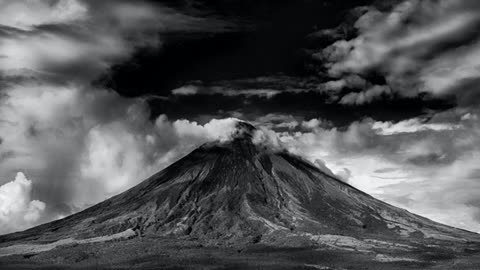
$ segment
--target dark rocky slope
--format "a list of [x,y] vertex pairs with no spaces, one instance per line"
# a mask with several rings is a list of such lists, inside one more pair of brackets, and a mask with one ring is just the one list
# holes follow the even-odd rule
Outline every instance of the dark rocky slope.
[[440,241],[463,243],[480,240],[480,235],[439,224],[382,202],[337,179],[300,158],[285,151],[274,151],[264,144],[253,144],[252,139],[257,131],[253,126],[239,121],[236,133],[228,142],[205,144],[174,164],[127,191],[72,216],[21,232],[0,236],[0,245],[4,246],[16,243],[46,243],[68,238],[83,239],[110,235],[132,229],[143,235],[170,236],[187,238],[206,244],[222,244],[263,243],[276,246],[292,245],[297,246],[322,245],[351,249],[367,249],[380,245],[395,247],[397,243],[416,245],[425,245]]

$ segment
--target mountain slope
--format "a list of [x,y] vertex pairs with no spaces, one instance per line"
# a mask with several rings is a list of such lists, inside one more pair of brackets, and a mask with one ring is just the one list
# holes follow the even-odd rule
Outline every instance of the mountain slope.
[[442,225],[382,202],[344,183],[303,160],[285,151],[274,151],[267,145],[254,143],[258,130],[245,122],[239,122],[231,140],[221,143],[205,144],[174,164],[131,189],[72,216],[24,231],[0,237],[0,243],[31,242],[51,242],[69,238],[84,239],[115,234],[131,229],[142,235],[182,236],[206,243],[242,243],[261,242],[271,245],[298,245],[323,244],[347,239],[371,239],[417,243],[428,240],[445,240],[459,242],[478,240],[479,235]]

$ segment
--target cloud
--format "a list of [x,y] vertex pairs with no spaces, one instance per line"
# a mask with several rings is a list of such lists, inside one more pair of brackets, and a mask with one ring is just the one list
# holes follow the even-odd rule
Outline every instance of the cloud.
[[334,173],[326,166],[325,161],[318,159],[317,159],[313,161],[313,164],[322,171],[328,174],[333,177],[336,177],[341,180],[345,182],[348,182],[348,179],[345,179],[341,177],[338,176],[340,175],[335,175],[335,173]]
[[361,105],[369,103],[371,103],[373,100],[378,99],[383,96],[389,96],[391,93],[391,89],[387,86],[383,86],[375,85],[375,86],[362,92],[357,93],[353,92],[343,96],[339,103],[341,104],[348,105]]
[[48,77],[54,80],[75,80],[90,81],[97,78],[104,73],[113,65],[126,60],[137,48],[152,46],[160,46],[162,33],[177,31],[188,31],[193,32],[204,31],[211,32],[226,31],[230,25],[215,19],[193,17],[164,6],[151,4],[145,1],[136,1],[134,4],[128,1],[93,1],[83,0],[34,1],[23,0],[19,1],[0,1],[1,11],[0,31],[8,26],[5,30],[6,34],[0,35],[0,69],[22,75],[27,70],[33,70],[37,73],[41,73],[44,79]]
[[271,114],[264,115],[256,118],[253,122],[256,126],[257,125],[270,129],[276,129],[274,130],[283,129],[288,129],[292,130],[299,126],[300,124],[299,120],[300,120],[297,116],[297,118],[291,115],[280,114],[270,113]]
[[302,123],[302,127],[306,128],[307,129],[314,129],[320,126],[321,122],[319,119],[312,119],[308,121],[303,121]]
[[49,1],[19,0],[14,2],[6,0],[2,0],[0,3],[0,10],[2,10],[2,15],[0,18],[0,24],[6,26],[28,30],[40,25],[48,24],[69,23],[79,20],[87,19],[87,8],[81,1],[73,0]]
[[[214,140],[228,141],[235,131],[236,119],[213,119],[203,125],[186,120],[169,121],[166,116],[162,115],[152,122],[147,104],[140,99],[127,99],[102,89],[91,89],[87,91],[77,86],[65,86],[39,85],[29,82],[5,90],[9,94],[0,101],[0,133],[2,137],[0,149],[3,159],[0,165],[0,177],[4,179],[21,170],[37,180],[29,185],[38,199],[48,206],[39,213],[41,221],[46,221],[70,214],[90,206],[137,184],[151,175],[161,170],[203,143]],[[25,223],[25,228],[35,223]]]
[[280,140],[278,135],[273,130],[265,128],[266,127],[262,127],[258,128],[253,135],[252,142],[256,145],[260,146],[268,151],[278,152],[285,151],[286,149],[285,145]]
[[79,40],[71,36],[62,34],[60,35],[41,31],[20,36],[4,37],[0,44],[1,52],[3,56],[0,60],[0,69],[5,70],[10,70],[10,73],[23,74],[25,70],[33,70],[55,79],[73,78],[80,79],[88,79],[97,76],[103,72],[113,63],[119,61],[129,53],[130,48],[115,36],[106,35],[100,34],[92,40]]
[[254,96],[264,97],[269,99],[283,92],[294,91],[298,90],[285,90],[285,91],[273,89],[236,89],[220,86],[210,86],[210,87],[190,85],[186,85],[179,88],[175,89],[171,91],[173,95],[186,96],[196,95],[200,94],[207,95],[221,95],[230,97],[235,96],[245,96],[249,97]]
[[366,88],[369,84],[366,80],[357,75],[347,75],[337,80],[329,81],[325,83],[323,83],[322,87],[327,90],[331,91],[338,92],[344,89],[345,88],[362,89]]
[[[102,200],[131,186],[166,166],[196,146],[209,140],[227,140],[234,131],[236,119],[212,120],[204,125],[185,120],[169,121],[163,114],[153,124],[149,119],[148,106],[140,100],[121,98],[114,93],[102,90],[88,91],[73,86],[67,87],[54,87],[50,85],[18,85],[7,91],[10,95],[3,99],[0,109],[0,119],[9,121],[0,121],[0,132],[2,136],[1,150],[5,153],[13,153],[6,156],[0,167],[5,176],[18,169],[26,171],[37,179],[36,191],[40,193],[41,198],[54,208],[61,208],[56,204],[67,205],[73,209],[82,208]],[[57,212],[62,209],[52,209]]]
[[480,123],[476,117],[477,111],[466,112],[462,109],[454,109],[441,113],[437,113],[426,119],[415,118],[395,123],[377,121],[370,119],[355,122],[344,128],[321,126],[308,130],[277,133],[281,141],[289,150],[303,156],[312,162],[320,161],[321,167],[327,167],[340,178],[347,179],[349,184],[392,204],[443,223],[473,231],[479,231],[480,210],[477,198],[480,191],[478,183],[479,177],[477,160],[480,153]]
[[[148,24],[140,24],[145,20],[154,21],[154,13],[144,4],[139,3],[135,10],[143,10],[143,12],[138,12],[133,16],[122,18],[122,24],[117,24],[113,27],[110,22],[120,21],[116,4],[104,12],[101,16],[97,16],[90,5],[82,1],[69,0],[49,1],[3,1],[1,15],[7,26],[15,27],[19,25],[23,27],[6,35],[0,36],[0,49],[2,56],[0,60],[0,69],[12,73],[23,75],[27,69],[40,74],[45,78],[51,78],[57,80],[71,79],[91,80],[106,70],[113,64],[125,59],[136,46],[147,45],[155,42],[155,35],[151,35],[152,27]],[[127,40],[133,35],[139,36],[135,41]],[[8,13],[8,11],[17,11],[17,13]],[[123,3],[119,5],[127,5]]]
[[314,78],[304,78],[292,77],[284,75],[270,75],[268,76],[216,81],[212,82],[192,81],[178,88],[172,90],[171,93],[175,96],[183,96],[204,95],[208,96],[217,95],[228,97],[262,98],[270,100],[282,94],[291,94],[306,93],[315,90],[318,85],[318,80]]
[[[153,132],[153,125],[147,122],[148,118],[138,101],[130,101],[119,97],[115,94],[101,90],[86,92],[83,88],[32,84],[34,85],[19,85],[7,90],[9,96],[1,99],[0,119],[7,120],[0,123],[0,131],[3,141],[0,149],[13,154],[0,165],[4,177],[16,170],[21,170],[26,172],[37,180],[34,185],[35,191],[39,193],[39,198],[47,203],[53,212],[68,212],[83,207],[104,198],[113,192],[117,192],[121,189],[114,189],[122,184],[128,186],[129,183],[114,173],[127,177],[144,176],[131,169],[135,162],[145,165],[145,173],[151,172],[148,167],[154,162],[147,159],[155,153],[144,151],[141,161],[130,157],[138,157],[138,152],[148,149],[146,139],[133,141],[132,136],[146,136]],[[110,166],[103,161],[105,175],[116,177],[100,179],[91,175],[97,172],[97,160],[108,157],[113,160],[121,160],[124,154],[126,159]],[[142,128],[146,131],[136,132],[136,128]],[[89,193],[90,188],[96,192]],[[74,202],[69,200],[78,197]],[[79,170],[81,163],[83,170]]]
[[173,127],[180,138],[184,139],[193,140],[195,141],[201,139],[199,140],[203,142],[212,141],[218,141],[223,142],[230,141],[232,137],[237,131],[237,124],[240,120],[233,118],[227,118],[223,119],[211,119],[207,124],[201,125],[196,122],[183,119],[173,122]]
[[198,87],[196,87],[192,85],[187,85],[179,88],[177,88],[171,91],[173,95],[194,95],[198,93]]
[[[404,0],[382,8],[375,6],[358,8],[354,11],[360,15],[352,27],[358,32],[357,37],[347,40],[338,40],[313,56],[323,61],[328,74],[335,79],[325,84],[325,88],[342,89],[352,84],[347,82],[344,78],[358,76],[370,82],[372,75],[385,77],[385,84],[391,88],[391,94],[395,93],[405,97],[410,97],[425,93],[438,97],[447,98],[451,95],[455,96],[459,104],[465,106],[471,105],[472,98],[478,103],[478,95],[475,95],[480,65],[479,53],[480,45],[477,31],[471,31],[480,27],[480,6],[477,1],[470,0],[460,1],[449,0],[435,1]],[[364,100],[368,101],[372,90],[368,84],[362,90],[361,94],[349,94],[342,99],[343,103],[357,104]]]
[[23,173],[19,172],[13,181],[4,184],[0,186],[0,224],[2,225],[0,228],[0,234],[9,232],[22,230],[38,223],[46,207],[44,202],[37,200],[32,200],[31,196],[32,188],[32,181],[26,178]]
[[[197,122],[183,119],[173,121],[163,114],[152,121],[145,100],[123,98],[111,91],[92,86],[92,81],[118,63],[126,60],[140,47],[162,45],[162,33],[176,32],[207,32],[228,31],[230,25],[212,18],[199,18],[145,1],[58,1],[0,1],[0,92],[0,180],[12,179],[17,172],[23,172],[36,181],[22,180],[21,174],[14,182],[1,182],[0,192],[10,186],[22,186],[23,208],[13,217],[1,219],[2,233],[24,228],[75,212],[120,192],[167,166],[199,145],[210,140],[228,140],[233,133],[236,119],[216,119]],[[337,102],[350,105],[361,105],[392,96],[416,96],[423,92],[438,96],[454,94],[464,106],[475,104],[478,66],[476,31],[478,7],[475,1],[415,1],[411,0],[387,9],[371,7],[357,10],[359,17],[354,26],[359,36],[350,40],[339,40],[315,56],[325,62],[331,80],[317,87],[318,80],[307,81],[284,76],[275,76],[224,82],[209,86],[194,82],[172,91],[173,96],[197,95],[248,96],[242,106],[252,100],[277,99],[280,108],[273,114],[255,118],[262,127],[254,136],[255,143],[276,148],[287,148],[353,185],[380,198],[436,220],[479,232],[478,167],[480,126],[475,108],[463,108],[398,122],[378,121],[365,119],[338,129],[325,119],[305,120],[301,117],[278,113],[299,92],[324,90]],[[313,94],[301,99],[299,110],[318,105]],[[9,204],[1,202],[0,209],[9,208]],[[340,39],[349,35],[333,35]]]
[[336,175],[339,179],[347,183],[348,183],[350,178],[352,177],[352,173],[349,169],[345,168],[343,168],[343,169],[337,172]]
[[446,131],[450,130],[461,129],[462,125],[458,124],[446,123],[423,123],[421,119],[417,118],[413,118],[395,123],[389,122],[375,122],[372,127],[378,133],[382,135],[391,135],[403,133],[416,133],[422,131],[426,131],[430,130],[435,131]]
[[252,132],[247,125],[241,125],[245,121],[234,118],[226,118],[224,119],[212,119],[207,123],[203,125],[199,125],[196,121],[191,122],[187,120],[177,120],[172,124],[178,137],[182,140],[182,144],[189,141],[196,142],[197,146],[201,143],[216,141],[222,143],[230,141],[240,134],[247,133],[252,135],[252,143],[256,145],[271,151],[281,151],[285,150],[285,147],[280,140],[276,133],[272,130],[264,126],[259,126]]
[[[17,171],[24,172],[36,181],[23,180],[20,174],[12,184],[0,183],[9,187],[22,184],[25,192],[15,195],[21,199],[31,192],[39,201],[25,202],[25,211],[20,211],[15,219],[0,218],[0,227],[5,228],[1,233],[6,233],[65,216],[105,199],[124,190],[165,167],[210,137],[215,129],[202,126],[207,133],[187,135],[176,127],[179,123],[171,122],[164,115],[152,122],[147,104],[141,99],[125,99],[112,91],[92,86],[92,82],[111,69],[113,65],[126,60],[139,48],[160,46],[162,33],[175,31],[206,32],[226,31],[230,25],[213,18],[197,18],[164,6],[145,1],[106,1],[72,0],[40,1],[19,0],[15,1],[0,1],[0,138],[0,179],[11,179]],[[0,203],[2,209],[10,207],[10,202],[5,200]],[[194,123],[186,122],[185,129],[196,127]],[[219,124],[218,129],[225,128]]]

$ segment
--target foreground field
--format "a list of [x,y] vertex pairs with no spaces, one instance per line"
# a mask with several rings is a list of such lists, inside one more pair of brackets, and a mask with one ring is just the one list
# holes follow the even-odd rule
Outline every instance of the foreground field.
[[81,269],[322,269],[326,270],[333,269],[460,269],[480,269],[480,254],[478,249],[474,247],[465,251],[471,255],[454,256],[449,252],[436,249],[399,253],[391,254],[388,249],[365,252],[339,250],[326,247],[292,248],[273,248],[259,244],[253,244],[241,247],[237,246],[213,246],[205,247],[193,241],[165,238],[139,237],[130,239],[97,243],[74,244],[62,246],[36,254],[26,254],[0,257],[0,269],[66,269],[70,268]]

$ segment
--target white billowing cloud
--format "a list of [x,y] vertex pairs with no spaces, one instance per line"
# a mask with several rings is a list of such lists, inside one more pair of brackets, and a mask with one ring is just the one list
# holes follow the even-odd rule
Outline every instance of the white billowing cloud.
[[462,115],[461,120],[464,121],[473,120],[477,120],[478,118],[479,117],[475,114],[471,113],[464,113],[466,114]]
[[[76,201],[85,203],[85,197],[91,197],[92,192],[97,194],[93,201],[100,201],[138,183],[169,165],[201,144],[211,141],[217,141],[224,142],[230,140],[236,129],[237,119],[230,118],[224,119],[214,119],[203,125],[185,120],[169,121],[165,115],[158,117],[154,124],[150,124],[145,113],[142,119],[134,118],[131,122],[118,119],[109,123],[95,126],[86,133],[85,147],[80,164],[80,181],[75,189]],[[98,188],[94,190],[84,188],[85,186]],[[140,125],[135,128],[131,125]],[[86,191],[83,195],[81,191]]]
[[[198,94],[209,95],[220,95],[232,97],[233,96],[245,96],[249,97],[254,96],[264,97],[268,99],[282,93],[282,90],[273,89],[235,89],[227,87],[219,86],[213,86],[209,87],[201,86],[190,85],[186,85],[170,91],[173,95],[182,96],[189,96]],[[297,92],[305,90],[292,89],[288,90],[283,90],[285,92]]]
[[345,168],[342,169],[336,173],[336,176],[341,180],[348,183],[348,182],[352,175],[352,173],[349,169]]
[[262,127],[260,127],[255,131],[253,135],[252,142],[256,145],[262,146],[271,151],[281,151],[285,149],[285,147],[277,135],[273,130]]
[[[325,83],[324,88],[337,90],[350,86],[357,88],[358,84],[348,83],[345,78],[353,76],[365,76],[372,72],[385,76],[388,85],[392,91],[404,96],[415,96],[423,92],[429,93],[435,96],[456,95],[460,103],[469,103],[468,97],[472,96],[479,79],[478,72],[480,65],[479,51],[480,47],[476,33],[470,29],[477,29],[480,24],[480,6],[477,1],[471,0],[458,1],[452,0],[435,1],[404,0],[389,9],[378,9],[374,6],[363,8],[365,12],[361,15],[353,26],[359,33],[357,37],[350,40],[338,40],[313,57],[323,59],[329,74],[338,79]],[[353,93],[342,98],[342,103],[355,104],[368,98]],[[366,96],[371,90],[368,85],[361,88]]]
[[81,1],[73,0],[44,1],[26,0],[18,0],[14,1],[4,0],[0,0],[0,10],[2,10],[2,15],[0,18],[0,24],[3,25],[26,30],[29,30],[33,27],[45,24],[68,23],[78,20],[86,19],[87,15],[87,8]]
[[[104,166],[104,173],[108,175],[118,174],[133,175],[130,171],[134,162],[149,164],[145,161],[132,160],[140,150],[141,143],[128,141],[128,136],[134,136],[136,125],[142,125],[146,136],[153,128],[146,124],[146,117],[131,108],[142,106],[136,101],[128,101],[108,92],[101,90],[86,92],[81,88],[73,86],[28,85],[17,85],[7,90],[8,96],[1,99],[0,116],[0,133],[2,137],[1,151],[13,153],[9,158],[4,160],[0,166],[2,173],[7,174],[19,169],[26,172],[37,180],[34,186],[43,200],[50,204],[55,202],[68,205],[72,208],[80,208],[101,198],[89,194],[85,189],[91,188],[102,194],[101,199],[105,198],[117,183],[129,184],[117,178],[95,179],[99,183],[87,183],[76,189],[73,184],[90,178],[97,172],[96,162],[107,157],[116,160],[121,159],[121,154],[125,154],[126,160],[115,166]],[[81,200],[74,203],[70,199],[76,191]],[[134,117],[144,118],[144,122],[136,123]],[[111,151],[104,155],[100,155],[102,150]],[[113,138],[114,132],[118,133],[119,137]],[[86,171],[80,170],[80,163]],[[121,148],[124,152],[114,152]],[[101,166],[109,162],[103,161]],[[86,165],[80,162],[86,160]]]
[[293,130],[301,125],[301,122],[300,118],[291,115],[271,113],[270,114],[264,115],[256,118],[253,123],[255,125],[263,127],[270,129],[284,129]]
[[[160,45],[156,33],[161,31],[222,29],[225,25],[177,13],[170,9],[152,6],[143,1],[1,1],[0,24],[12,28],[0,37],[0,72],[23,75],[26,68],[40,78],[19,83],[13,80],[5,84],[0,101],[0,179],[10,179],[15,172],[22,171],[36,181],[20,180],[0,183],[2,192],[4,186],[29,186],[29,194],[34,191],[36,201],[29,197],[15,219],[0,219],[0,227],[9,232],[77,211],[133,186],[151,174],[167,166],[197,146],[209,140],[228,140],[234,132],[235,119],[213,120],[203,125],[187,120],[170,121],[164,114],[151,123],[146,105],[140,100],[128,100],[103,89],[91,89],[90,80],[116,63],[125,59],[139,46]],[[288,148],[321,166],[328,166],[332,172],[352,184],[387,201],[445,223],[478,231],[478,167],[480,127],[475,112],[461,113],[461,127],[440,121],[425,122],[417,119],[394,123],[367,120],[354,123],[345,130],[326,127],[321,120],[300,123],[298,119],[284,116],[270,127],[303,127],[307,132],[288,131],[278,135],[266,128],[255,133],[254,142]],[[477,67],[476,44],[443,52],[431,61],[428,53],[436,50],[435,45],[465,36],[479,8],[471,1],[447,1],[407,1],[389,13],[371,9],[356,22],[361,35],[352,41],[339,41],[325,50],[331,75],[341,77],[325,86],[336,93],[347,87],[366,89],[374,87],[362,78],[363,73],[375,69],[386,76],[391,91],[407,95],[423,91],[439,94],[449,93],[457,82],[474,79]],[[214,87],[212,93],[230,95],[262,95],[269,98],[281,90],[272,89],[238,91]],[[369,102],[385,91],[374,91],[351,97],[350,105]],[[419,74],[420,82],[405,79],[405,73],[412,72]],[[50,77],[67,78],[68,83],[49,83]],[[182,89],[173,94],[195,94],[197,90]],[[422,27],[403,27],[408,20]],[[462,3],[470,3],[471,9],[462,9]],[[459,61],[452,61],[463,51]],[[44,24],[57,24],[53,28]]]
[[0,155],[4,156],[0,166],[1,177],[5,178],[20,169],[36,179],[32,186],[41,201],[45,202],[50,207],[43,218],[47,220],[61,215],[65,215],[94,204],[131,187],[164,168],[203,143],[215,140],[223,142],[231,139],[236,130],[237,119],[214,119],[203,125],[186,120],[169,121],[165,115],[161,115],[153,122],[149,120],[148,106],[140,100],[122,98],[114,93],[99,89],[88,91],[75,86],[59,86],[26,84],[18,85],[8,89],[9,95],[1,100],[0,113],[0,132],[2,139],[0,146]]
[[342,97],[342,98],[339,103],[341,104],[350,105],[361,105],[370,103],[374,100],[379,98],[383,95],[388,96],[392,93],[390,87],[386,86],[385,86],[376,85],[364,91],[358,93],[354,92],[348,94]]
[[230,141],[245,133],[252,135],[252,143],[265,148],[271,151],[281,151],[285,150],[285,147],[280,140],[276,132],[265,126],[259,126],[252,130],[244,126],[238,124],[244,121],[234,118],[226,118],[224,119],[213,119],[204,125],[200,125],[194,121],[193,122],[186,120],[177,120],[172,124],[177,135],[181,141],[195,143],[196,141],[198,146],[200,143],[216,141],[222,143]]
[[216,141],[222,143],[230,141],[240,135],[240,136],[244,133],[251,133],[252,137],[252,143],[256,145],[263,146],[273,151],[280,151],[285,149],[276,133],[267,127],[261,126],[252,131],[241,125],[237,125],[244,121],[234,118],[226,118],[224,119],[211,119],[208,123],[201,125],[194,121],[193,122],[186,120],[176,120],[172,124],[177,135],[182,141],[188,141],[199,144],[200,143]]
[[319,119],[314,118],[314,119],[309,120],[307,121],[303,121],[301,125],[303,127],[309,129],[314,129],[320,126],[321,122]]
[[[158,37],[149,33],[152,29],[152,24],[144,24],[144,20],[155,21],[155,14],[147,5],[139,3],[135,9],[143,9],[143,12],[137,12],[134,16],[130,16],[120,19],[116,13],[114,5],[100,16],[96,16],[93,7],[81,2],[73,0],[61,0],[52,2],[44,1],[4,1],[0,14],[2,18],[17,25],[26,25],[30,27],[24,31],[0,37],[0,69],[21,75],[27,70],[32,70],[47,77],[75,79],[76,80],[92,79],[102,73],[112,65],[128,57],[136,46],[155,44]],[[61,24],[63,29],[54,30],[46,28],[34,28],[45,24]],[[76,12],[83,15],[71,15],[71,5],[82,7]],[[8,15],[7,11],[11,9],[15,10],[21,6],[23,12]],[[111,23],[117,21],[125,22],[112,27]],[[130,39],[131,35],[136,35],[137,39]],[[37,13],[36,7],[43,12]],[[64,16],[64,19],[58,18]]]
[[[129,58],[138,47],[159,46],[161,33],[171,31],[223,31],[229,26],[219,20],[193,17],[169,8],[144,1],[99,1],[77,0],[36,1],[30,0],[8,1],[0,0],[0,73],[2,77],[0,100],[0,179],[10,179],[11,175],[18,171],[24,172],[36,182],[29,182],[28,187],[43,204],[33,201],[24,219],[15,221],[20,229],[35,225],[37,220],[47,221],[70,214],[116,194],[135,184],[171,163],[194,147],[215,135],[210,134],[226,127],[221,125],[207,129],[206,133],[184,136],[176,130],[176,125],[162,115],[155,123],[150,122],[148,108],[142,100],[122,98],[113,92],[91,86],[91,82],[106,72],[114,65]],[[15,230],[6,219],[0,219],[0,226],[5,233]],[[196,124],[184,123],[193,128]],[[23,183],[21,178],[13,183]]]
[[[148,146],[155,147],[155,144],[148,141],[146,137],[142,138],[139,136],[148,136],[150,135],[138,134],[129,130],[120,122],[114,122],[103,125],[94,127],[88,131],[85,140],[85,148],[81,158],[79,172],[80,176],[78,185],[75,189],[73,204],[85,205],[102,200],[112,195],[116,194],[140,180],[146,178],[155,171],[155,161],[150,159],[155,154],[148,151]],[[84,186],[97,187],[93,190],[85,190]],[[84,201],[86,197],[90,197],[88,201]],[[92,197],[92,192],[98,193]]]
[[[274,89],[244,89],[240,90],[232,89],[219,89],[219,91],[213,91],[216,93],[221,94],[227,96],[257,96],[264,97],[268,99],[273,97],[281,93],[282,91]],[[293,92],[302,91],[304,90],[286,90],[283,92],[289,92],[289,91]]]
[[228,118],[224,119],[213,119],[209,122],[204,125],[199,125],[196,121],[191,122],[188,120],[178,120],[173,123],[173,127],[177,133],[180,138],[189,139],[197,139],[201,138],[203,142],[208,141],[218,141],[223,142],[230,141],[232,137],[237,129],[236,125],[239,120],[234,118]]
[[[446,54],[431,61],[430,65],[424,68],[420,73],[420,77],[425,91],[431,92],[437,95],[441,95],[451,93],[456,93],[467,96],[466,93],[462,93],[462,82],[474,81],[479,79],[478,72],[480,69],[480,43],[475,46],[460,49],[453,53]],[[476,89],[466,89],[468,92],[477,90]]]
[[478,193],[480,189],[478,182],[480,177],[476,160],[479,156],[480,152],[476,149],[466,153],[458,158],[453,163],[433,169],[427,169],[410,172],[409,177],[414,177],[417,179],[415,183],[410,183],[403,181],[382,188],[379,197],[385,199],[422,215],[446,224],[473,231],[480,232],[479,219],[479,214]]
[[190,95],[194,95],[198,93],[199,91],[198,87],[191,85],[186,85],[179,88],[177,88],[171,91],[173,95],[186,95],[186,96]]
[[19,74],[25,69],[30,69],[53,76],[56,71],[65,68],[66,72],[77,65],[83,64],[92,70],[84,75],[94,76],[93,72],[102,72],[109,67],[110,62],[117,61],[128,54],[130,48],[121,40],[118,37],[109,35],[100,35],[93,40],[78,40],[67,36],[55,35],[41,32],[21,37],[15,36],[3,38],[0,44],[1,53],[3,57],[0,60],[0,69],[5,70],[16,70]]
[[437,147],[435,141],[427,139],[418,139],[417,141],[409,143],[408,145],[404,145],[401,150],[400,148],[399,154],[400,152],[406,161],[414,162],[419,165],[426,162],[439,162],[447,158],[447,154],[443,148],[444,147]]
[[[42,220],[76,211],[120,192],[138,183],[150,175],[164,168],[202,143],[212,140],[228,140],[235,131],[236,119],[215,119],[205,124],[184,120],[170,121],[164,114],[151,123],[146,105],[140,100],[124,99],[114,93],[99,89],[85,91],[76,85],[64,86],[38,85],[30,83],[13,86],[6,91],[10,94],[0,101],[0,133],[2,137],[0,151],[5,157],[0,164],[0,171],[3,179],[20,169],[36,180],[31,185],[39,197],[34,198],[46,203],[48,209],[44,210]],[[278,134],[269,129],[262,129],[254,135],[254,143],[285,147],[319,165],[323,164],[342,179],[359,188],[389,202],[444,223],[472,230],[480,229],[475,223],[475,196],[477,192],[474,160],[480,154],[479,143],[480,126],[474,112],[458,111],[452,116],[435,115],[429,122],[416,118],[396,123],[367,120],[354,123],[345,130],[327,127],[321,120],[316,119],[302,123],[305,132],[287,131]],[[444,214],[440,194],[450,194],[448,212],[453,214],[455,223]],[[281,119],[291,119],[284,115],[270,115],[261,121]],[[459,124],[451,125],[448,119],[464,118]],[[69,206],[70,212],[62,210],[58,203]],[[411,185],[416,185],[415,192],[411,191]],[[458,213],[465,210],[468,215]]]
[[[471,7],[464,3],[449,0],[443,1],[428,1],[406,0],[394,7],[391,11],[381,12],[374,7],[370,7],[366,13],[359,18],[354,26],[361,32],[360,36],[350,41],[339,41],[331,47],[326,50],[330,59],[339,61],[330,65],[333,74],[346,71],[361,72],[369,68],[380,65],[386,61],[390,61],[388,68],[394,71],[402,71],[411,62],[416,63],[413,57],[427,53],[438,43],[447,41],[474,25],[478,17],[478,11]],[[422,51],[417,52],[412,50],[421,45],[425,46]],[[416,20],[409,25],[407,20]]]
[[172,9],[142,1],[131,2],[127,1],[89,1],[73,0],[39,1],[22,0],[18,1],[0,1],[0,27],[9,26],[16,30],[9,29],[6,34],[0,36],[0,69],[21,75],[28,69],[42,74],[46,78],[89,81],[95,79],[113,65],[125,60],[139,47],[157,46],[161,44],[160,33],[171,31],[223,31],[228,27],[225,23],[212,19],[198,18],[180,13]]
[[345,178],[340,177],[331,171],[330,168],[328,168],[323,160],[317,159],[313,161],[313,165],[314,165],[322,171],[333,177],[336,177],[341,180],[345,182],[348,182],[348,179],[343,179]]
[[[478,164],[478,158],[480,154],[480,124],[475,117],[463,117],[467,115],[476,115],[475,111],[466,114],[461,110],[453,110],[436,115],[427,121],[416,118],[395,123],[374,121],[369,119],[353,123],[345,129],[330,128],[321,126],[301,132],[283,132],[278,134],[282,143],[291,151],[303,156],[320,167],[326,167],[341,179],[348,179],[348,183],[387,202],[443,223],[473,231],[480,231],[480,202],[477,198],[480,191]],[[464,120],[457,122],[462,116]]]
[[402,133],[414,133],[422,131],[426,131],[431,130],[436,131],[449,130],[453,130],[462,128],[462,126],[458,124],[444,123],[423,123],[419,118],[412,118],[414,119],[409,119],[401,121],[396,123],[390,122],[375,122],[372,127],[378,133],[382,135],[392,135]]
[[364,79],[357,75],[347,75],[337,80],[329,81],[323,84],[322,85],[323,88],[330,91],[338,92],[346,87],[358,89],[363,89],[367,87],[368,86],[368,82]]
[[32,181],[26,178],[26,176],[20,172],[16,174],[15,179],[0,186],[0,235],[7,232],[18,231],[27,228],[38,223],[46,207],[44,202],[37,200],[32,200],[31,196],[32,190]]
[[236,130],[236,125],[238,120],[233,118],[226,118],[228,119],[216,120],[218,119],[213,119],[208,123],[204,125],[204,129],[210,138],[215,140],[216,139],[222,141],[226,141],[231,140],[232,136],[235,132],[237,129]]

